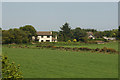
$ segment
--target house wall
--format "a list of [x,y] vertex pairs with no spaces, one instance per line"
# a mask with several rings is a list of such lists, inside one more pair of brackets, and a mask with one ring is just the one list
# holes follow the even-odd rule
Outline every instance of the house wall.
[[35,36],[32,36],[32,40],[34,41],[35,40]]
[[46,40],[50,40],[51,43],[52,41],[52,36],[51,36],[48,38],[47,36],[43,36],[42,38],[42,36],[38,36],[37,39],[39,39],[39,42],[42,42],[43,39],[43,42],[46,42]]

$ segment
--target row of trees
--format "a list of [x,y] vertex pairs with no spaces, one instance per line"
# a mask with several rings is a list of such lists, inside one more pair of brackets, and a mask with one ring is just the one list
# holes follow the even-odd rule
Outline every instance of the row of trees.
[[6,30],[2,30],[2,42],[3,44],[14,43],[18,43],[16,44],[21,43],[27,43],[31,41],[33,35],[34,37],[36,35],[36,31],[33,26],[29,25],[25,25],[27,26],[20,27],[18,30],[17,28],[13,29]]
[[[103,36],[111,37],[115,37],[118,38],[118,29],[116,29],[105,31],[98,31],[94,29],[81,29],[80,27],[74,28],[76,29],[71,29],[70,25],[67,23],[63,24],[65,25],[61,25],[63,26],[59,28],[61,29],[57,32],[53,31],[53,35],[54,37],[57,33],[58,37],[58,41],[65,41],[65,42],[69,40],[70,42],[70,40],[83,41],[85,42],[88,38],[86,37],[88,37],[87,32],[93,32],[93,35],[97,38],[103,38]],[[36,31],[34,27],[30,25],[26,25],[22,27],[21,26],[18,30],[17,28],[6,30],[2,30],[2,43],[6,44],[11,43],[18,43],[16,44],[21,43],[27,43],[31,42],[32,38],[32,36],[36,36]],[[120,26],[119,29],[120,31]]]
[[94,37],[99,38],[103,38],[103,36],[110,37],[116,37],[117,39],[118,35],[118,29],[116,29],[105,31],[98,31],[94,29],[81,29],[80,27],[74,28],[76,29],[71,29],[71,28],[68,23],[66,23],[61,27],[59,28],[61,29],[58,33],[58,38],[59,36],[58,40],[61,41],[66,41],[76,39],[78,41],[85,41],[83,40],[87,39],[87,35],[88,37],[87,32],[92,32],[94,36]]

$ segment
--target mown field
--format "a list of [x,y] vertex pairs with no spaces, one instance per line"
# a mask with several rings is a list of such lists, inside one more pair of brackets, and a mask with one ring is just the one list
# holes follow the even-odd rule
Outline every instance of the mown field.
[[87,44],[83,43],[80,45],[68,45],[70,46],[65,45],[63,46],[68,47],[86,47],[94,49],[97,48],[104,48],[102,47],[112,48],[118,51],[118,42],[108,42],[110,43],[100,44],[89,44],[85,43]]
[[[3,54],[8,56],[10,60],[10,61],[14,61],[16,64],[20,64],[21,66],[21,71],[23,72],[23,76],[26,78],[117,78],[118,76],[118,55],[116,54],[110,54],[94,53],[86,51],[82,52],[84,51],[75,52],[71,51],[53,50],[49,49],[40,49],[22,48],[9,48],[5,46],[7,45],[3,45],[2,52],[3,50]],[[112,46],[115,46],[117,45],[113,44],[108,44],[104,44],[103,48],[106,45],[109,45],[107,46],[105,47],[113,47],[115,50],[116,48]],[[97,43],[96,46],[97,48]],[[91,47],[92,49],[92,44]],[[72,47],[74,46],[69,46]]]

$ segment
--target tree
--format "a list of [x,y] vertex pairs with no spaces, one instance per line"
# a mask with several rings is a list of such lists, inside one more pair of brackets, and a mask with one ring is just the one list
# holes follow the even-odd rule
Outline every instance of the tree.
[[97,32],[97,30],[93,29],[83,29],[84,31],[89,32]]
[[20,30],[27,31],[29,31],[33,37],[34,36],[36,35],[36,31],[34,27],[31,25],[26,25],[22,27],[20,27]]
[[63,37],[63,41],[66,41],[71,40],[71,29],[68,23],[67,22],[61,27],[60,28],[61,30],[59,36]]
[[78,27],[76,28],[72,31],[73,33],[74,40],[75,38],[78,42],[80,38],[86,37],[87,33],[86,35],[86,31],[82,30],[82,29]]
[[6,30],[2,30],[2,43],[6,44],[13,43],[18,43],[16,44],[23,43],[27,43],[31,41],[32,37],[32,36],[36,36],[36,31],[33,26],[29,25],[25,25],[27,26],[20,27],[18,30],[17,28]]
[[96,38],[102,38],[103,36],[103,32],[99,31],[97,32],[95,32],[94,35]]
[[29,33],[24,32],[23,30],[17,29],[10,29],[8,30],[3,30],[2,33],[2,43],[6,44],[13,43],[18,43],[16,44],[23,43],[28,43],[29,42],[28,35],[29,37]]
[[29,41],[28,36],[29,38],[29,32],[27,33],[19,29],[13,29],[15,34],[14,33],[15,40],[14,38],[14,42],[18,44],[19,43],[25,43],[29,42],[28,39]]
[[13,37],[9,32],[8,30],[3,30],[2,33],[2,43],[9,44],[7,43],[12,43],[10,37]]
[[32,40],[32,36],[36,36],[36,31],[34,27],[30,25],[26,25],[22,27],[20,27],[20,30],[22,30],[26,32],[27,33],[29,33],[29,37],[28,37],[30,41]]

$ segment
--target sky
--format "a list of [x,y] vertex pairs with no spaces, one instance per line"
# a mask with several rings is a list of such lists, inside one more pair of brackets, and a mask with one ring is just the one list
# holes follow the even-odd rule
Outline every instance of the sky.
[[69,23],[71,28],[73,29],[77,27],[84,28],[84,29],[91,28],[89,29],[106,30],[117,29],[118,27],[118,3],[116,2],[3,2],[2,5],[2,29],[6,29],[5,30],[12,28],[18,28],[25,25],[30,25],[34,26],[37,31],[56,31],[60,30],[60,27],[66,22],[68,22]]
[[119,2],[120,0],[0,0],[3,2]]

